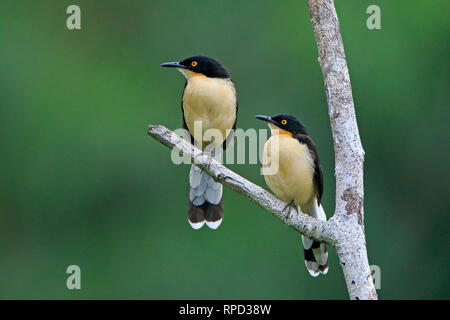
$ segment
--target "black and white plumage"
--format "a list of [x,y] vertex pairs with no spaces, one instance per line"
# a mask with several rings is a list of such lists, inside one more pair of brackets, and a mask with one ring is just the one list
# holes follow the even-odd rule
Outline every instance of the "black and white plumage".
[[[257,116],[258,119],[268,122],[272,135],[265,144],[263,154],[263,172],[267,185],[281,200],[295,206],[304,213],[321,220],[326,221],[326,216],[321,203],[323,191],[323,178],[317,149],[305,129],[295,117],[288,115],[281,114],[272,117],[262,116]],[[315,277],[321,273],[326,274],[328,270],[328,254],[325,244],[302,236],[302,242],[304,249],[305,264],[309,273]],[[269,172],[268,167],[275,172]]]
[[[193,56],[178,62],[171,62],[162,64],[163,67],[175,67],[187,78],[183,91],[181,106],[183,117],[183,128],[187,129],[191,136],[191,142],[196,144],[205,152],[216,149],[220,147],[224,149],[229,142],[233,139],[238,107],[236,89],[229,73],[220,63],[211,58],[203,56]],[[188,220],[193,229],[199,229],[206,223],[209,228],[216,229],[221,225],[223,217],[222,185],[214,180],[207,174],[196,166],[192,165],[189,175],[189,185],[190,185],[187,210]],[[214,139],[205,138],[212,129],[219,135],[214,135]],[[202,128],[197,131],[199,122]]]
[[205,223],[212,229],[216,229],[220,226],[223,217],[222,188],[222,184],[216,182],[205,172],[192,164],[189,176],[189,182],[190,186],[188,206],[188,219],[193,229],[200,229]]

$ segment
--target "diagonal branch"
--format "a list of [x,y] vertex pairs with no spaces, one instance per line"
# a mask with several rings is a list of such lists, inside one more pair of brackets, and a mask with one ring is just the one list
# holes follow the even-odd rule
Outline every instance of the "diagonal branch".
[[338,19],[333,0],[307,0],[316,39],[319,55],[319,62],[322,69],[334,144],[335,158],[336,193],[336,209],[334,215],[325,223],[301,213],[297,214],[296,210],[282,211],[286,204],[263,189],[240,176],[206,155],[170,130],[162,126],[151,125],[147,133],[165,145],[180,152],[218,181],[246,197],[307,237],[333,245],[340,260],[350,298],[355,299],[377,299],[368,261],[364,228],[364,216],[363,201],[364,197],[363,180],[363,166],[364,154],[358,130],[350,81]]
[[328,244],[333,245],[336,240],[332,231],[327,222],[316,219],[302,213],[299,214],[294,210],[290,208],[283,211],[286,206],[286,204],[267,191],[244,178],[227,168],[214,159],[203,153],[197,148],[170,130],[163,126],[157,125],[149,125],[148,134],[171,149],[175,148],[176,151],[192,161],[192,163],[202,169],[215,179],[231,189],[244,196],[257,205],[265,209],[281,220],[286,224],[301,233],[316,240],[327,242]]

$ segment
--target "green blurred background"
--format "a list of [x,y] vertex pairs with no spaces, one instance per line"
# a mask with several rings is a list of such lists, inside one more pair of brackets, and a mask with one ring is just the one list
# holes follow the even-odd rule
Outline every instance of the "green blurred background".
[[[341,268],[332,249],[328,276],[312,279],[304,267],[299,234],[228,188],[224,190],[225,220],[217,232],[205,228],[193,232],[186,220],[188,165],[176,166],[170,162],[170,151],[146,135],[147,124],[163,124],[172,129],[181,127],[180,98],[184,80],[178,72],[160,68],[158,64],[201,53],[220,60],[230,71],[238,89],[240,106],[238,128],[264,128],[253,116],[259,114],[291,113],[305,123],[319,149],[325,177],[324,207],[330,217],[334,208],[334,155],[321,70],[317,62],[317,49],[305,1],[71,1],[5,1],[0,2],[0,298],[53,299],[344,299],[348,297]],[[448,150],[449,46],[449,1],[361,1],[341,0],[336,2],[349,66],[358,121],[365,152],[365,225],[370,263],[381,267],[381,288],[378,292],[381,299],[450,299],[449,260],[449,154]],[[72,3],[82,7],[82,30],[69,31],[66,27],[66,7]],[[232,169],[266,189],[258,165],[230,165]],[[382,30],[366,29],[366,8],[372,3],[381,7]],[[81,266],[81,290],[66,289],[66,267],[72,264]]]

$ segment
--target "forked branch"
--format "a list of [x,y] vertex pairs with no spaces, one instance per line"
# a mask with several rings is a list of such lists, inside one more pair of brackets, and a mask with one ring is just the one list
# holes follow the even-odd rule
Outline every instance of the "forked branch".
[[333,0],[307,0],[318,49],[320,65],[322,69],[334,144],[335,158],[336,193],[336,209],[334,215],[326,222],[315,219],[291,209],[283,211],[286,204],[268,192],[223,166],[165,127],[152,124],[147,132],[154,138],[170,148],[177,148],[185,156],[191,159],[194,164],[201,168],[218,181],[246,197],[307,237],[326,242],[335,247],[345,277],[350,299],[377,299],[377,294],[375,290],[368,261],[364,230],[364,211],[363,166],[364,154],[358,130],[350,81],[338,19]]

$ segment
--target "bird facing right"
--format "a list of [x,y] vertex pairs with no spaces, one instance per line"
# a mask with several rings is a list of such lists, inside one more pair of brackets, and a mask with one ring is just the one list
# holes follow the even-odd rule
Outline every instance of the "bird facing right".
[[[326,216],[321,204],[321,200],[323,192],[323,178],[318,153],[313,141],[308,135],[304,126],[292,115],[280,114],[272,117],[264,116],[256,116],[256,118],[267,122],[271,130],[271,136],[265,144],[262,159],[264,176],[266,183],[279,199],[295,207],[299,206],[302,212],[318,219],[326,221]],[[302,241],[304,249],[305,264],[310,274],[315,277],[321,273],[326,274],[328,270],[328,255],[325,243],[316,241],[302,236]],[[275,172],[270,172],[269,168],[276,168]]]

